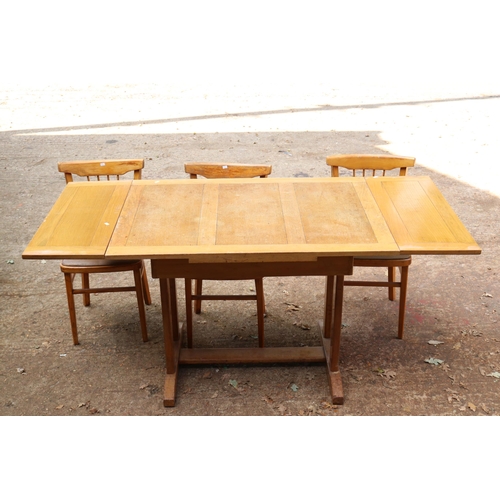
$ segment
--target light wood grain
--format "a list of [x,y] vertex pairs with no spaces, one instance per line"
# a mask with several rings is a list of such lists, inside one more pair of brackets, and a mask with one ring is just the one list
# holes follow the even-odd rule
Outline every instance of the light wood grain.
[[23,253],[22,257],[26,259],[45,259],[77,258],[82,257],[94,259],[100,259],[104,258],[110,238],[114,230],[123,205],[131,185],[131,181],[108,181],[104,183],[91,182],[67,184],[60,196]]
[[478,254],[482,251],[441,193],[429,177],[401,177],[399,178],[367,178],[367,183],[402,253],[411,254]]
[[216,245],[227,246],[276,245],[283,245],[287,244],[286,232],[284,223],[278,184],[274,182],[267,182],[260,178],[257,182],[241,184],[234,183],[221,185],[219,191],[217,218],[217,234]]
[[209,184],[202,187],[203,191],[200,210],[199,222],[204,221],[199,226],[198,240],[197,244],[200,246],[212,246],[216,244],[217,240],[217,214],[218,210],[219,188],[218,184]]

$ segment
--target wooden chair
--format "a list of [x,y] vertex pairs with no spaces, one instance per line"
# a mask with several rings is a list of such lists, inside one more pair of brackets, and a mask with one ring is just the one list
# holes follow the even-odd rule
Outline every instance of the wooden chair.
[[[191,279],[185,279],[186,297],[186,324],[188,347],[192,347],[193,316],[192,315],[192,302],[194,302],[194,309],[196,314],[200,314],[202,300],[256,300],[257,304],[258,338],[259,347],[264,347],[264,327],[265,305],[263,282],[263,278],[255,278],[255,294],[235,295],[202,295],[203,284],[203,280],[199,279],[195,280],[195,294],[192,294],[192,286]],[[259,177],[264,178],[271,174],[272,169],[271,165],[228,164],[226,163],[205,163],[191,162],[185,164],[185,172],[189,174],[191,179],[195,179],[199,176],[207,178],[250,178]]]
[[[143,260],[123,260],[85,259],[79,260],[67,259],[62,261],[60,268],[64,274],[73,341],[76,346],[79,342],[78,338],[74,295],[82,293],[84,306],[90,306],[90,293],[119,292],[135,291],[137,297],[143,342],[148,340],[144,302],[151,305],[151,299],[145,266]],[[91,180],[119,180],[121,176],[133,171],[134,179],[140,179],[142,170],[144,166],[144,160],[140,159],[134,160],[77,161],[59,162],[58,167],[59,171],[65,173],[66,183],[74,181],[74,175]],[[134,278],[134,286],[120,287],[90,288],[89,274],[115,273],[117,272],[133,272]],[[74,279],[77,274],[81,274],[82,288],[74,288]]]
[[[395,300],[395,287],[400,289],[398,329],[398,337],[402,339],[404,334],[404,325],[409,267],[411,263],[411,256],[386,257],[373,256],[373,257],[354,258],[354,267],[388,267],[388,281],[351,281],[345,280],[344,286],[359,286],[388,287],[389,300]],[[387,171],[398,169],[400,177],[406,175],[407,169],[414,166],[416,158],[384,155],[348,154],[350,155],[335,155],[327,157],[326,162],[331,168],[331,177],[339,177],[339,166],[348,169],[354,177],[361,170],[363,177],[370,174],[374,176],[379,172],[385,177]],[[400,280],[396,282],[396,268],[400,268]],[[329,282],[331,287],[332,281],[327,281],[327,290]],[[327,280],[333,280],[333,277],[327,277]]]

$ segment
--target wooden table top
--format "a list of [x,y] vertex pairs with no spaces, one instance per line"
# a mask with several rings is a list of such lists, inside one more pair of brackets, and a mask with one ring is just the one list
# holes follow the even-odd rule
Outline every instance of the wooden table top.
[[161,181],[142,181],[133,183],[106,255],[113,258],[125,257],[131,254],[153,259],[169,256],[188,259],[192,262],[262,262],[292,260],[316,260],[317,256],[350,255],[365,252],[384,254],[398,254],[399,250],[366,183],[361,179],[347,181],[335,179],[268,179],[244,179]]
[[187,258],[191,262],[261,262],[314,260],[319,256],[425,254],[467,254],[480,253],[480,249],[429,177],[346,178],[194,179],[72,183],[68,184],[23,254],[23,258],[60,258],[77,257],[100,258]]
[[402,253],[411,254],[481,254],[481,249],[467,230],[430,177],[425,176],[417,177],[406,176],[402,177],[373,177],[365,179]]
[[22,257],[26,259],[42,259],[85,258],[100,259],[104,258],[111,236],[132,183],[132,181],[107,181],[103,182],[72,182],[66,185],[60,196],[23,253]]

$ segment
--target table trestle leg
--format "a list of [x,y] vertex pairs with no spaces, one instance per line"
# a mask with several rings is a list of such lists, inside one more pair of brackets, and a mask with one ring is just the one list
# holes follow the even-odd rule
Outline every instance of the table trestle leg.
[[179,368],[179,361],[181,341],[177,319],[177,303],[175,279],[160,278],[160,289],[162,309],[163,327],[165,347],[166,363],[166,377],[164,389],[164,406],[175,406],[176,388]]

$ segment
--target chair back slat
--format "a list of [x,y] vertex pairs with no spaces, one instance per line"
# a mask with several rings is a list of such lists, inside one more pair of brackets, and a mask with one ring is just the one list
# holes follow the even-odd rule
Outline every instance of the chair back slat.
[[272,165],[264,165],[228,163],[210,163],[190,162],[185,164],[185,172],[189,174],[191,178],[195,179],[199,176],[207,178],[248,178],[259,177],[264,178],[271,174],[272,169]]
[[373,176],[380,175],[385,176],[387,171],[399,169],[399,175],[402,176],[406,175],[407,169],[414,166],[415,162],[415,157],[408,157],[385,155],[350,154],[346,155],[333,155],[327,157],[326,162],[331,168],[331,175],[334,177],[339,177],[339,166],[351,171],[354,177],[357,171],[361,171],[363,177],[370,174]]

